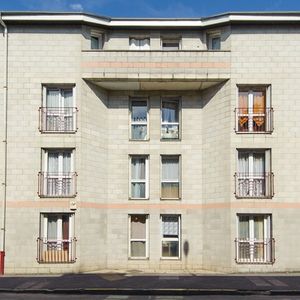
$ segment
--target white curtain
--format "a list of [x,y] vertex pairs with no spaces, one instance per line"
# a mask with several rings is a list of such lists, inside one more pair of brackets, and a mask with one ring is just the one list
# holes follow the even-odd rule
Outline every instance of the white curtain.
[[167,122],[171,123],[178,122],[178,102],[164,101],[162,104],[162,122]]
[[143,50],[149,50],[150,48],[150,40],[148,39],[144,39],[140,40],[140,48]]
[[71,108],[73,105],[73,96],[72,89],[64,89],[66,90],[62,90],[63,98],[64,96],[64,107],[67,108]]
[[59,107],[59,90],[53,90],[49,89],[47,90],[46,107],[51,108],[55,108]]
[[71,152],[63,152],[63,173],[67,173],[71,172]]
[[142,215],[140,216],[136,215],[138,216],[131,216],[131,239],[145,239],[146,237],[146,217]]
[[166,216],[162,217],[162,232],[164,236],[178,236],[179,234],[178,217],[176,216]]
[[47,170],[48,172],[53,174],[53,173],[57,174],[59,171],[59,153],[57,152],[48,152],[48,168]]
[[145,171],[146,166],[145,165],[145,158],[132,158],[131,163],[131,175],[132,179],[145,179],[146,172]]
[[254,153],[253,156],[253,171],[254,175],[264,175],[265,169],[265,157],[264,153]]
[[238,155],[238,172],[243,174],[244,175],[250,174],[249,173],[249,153],[245,152],[239,152]]
[[58,239],[57,238],[57,217],[53,216],[48,216],[47,233],[47,239],[54,240]]
[[162,181],[178,181],[179,179],[179,161],[178,157],[163,157],[162,160]]
[[264,216],[255,216],[254,219],[254,238],[258,240],[262,240],[264,237]]
[[249,217],[247,216],[239,216],[239,239],[249,239]]

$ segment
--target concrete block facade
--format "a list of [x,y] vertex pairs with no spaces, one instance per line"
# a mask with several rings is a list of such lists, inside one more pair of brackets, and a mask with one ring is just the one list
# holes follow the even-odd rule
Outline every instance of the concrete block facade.
[[[259,16],[254,15],[239,22],[224,21],[222,16],[212,19],[192,20],[186,25],[184,20],[136,21],[132,20],[110,21],[93,16],[76,14],[66,21],[64,14],[35,15],[2,13],[8,28],[7,160],[4,147],[0,147],[0,169],[2,187],[0,195],[1,222],[5,225],[5,244],[1,243],[5,256],[5,274],[30,273],[62,273],[104,270],[133,270],[145,272],[201,272],[206,271],[229,272],[280,272],[299,271],[300,265],[297,252],[300,245],[293,232],[300,226],[297,175],[300,171],[297,164],[299,148],[297,97],[300,65],[296,53],[300,46],[299,23],[280,23],[275,16],[266,15],[272,23],[257,24]],[[238,151],[265,151],[267,148],[271,154],[269,165],[274,176],[274,195],[270,198],[248,196],[237,198],[234,177],[239,168]],[[254,90],[258,87],[267,89],[270,94],[269,106],[274,109],[273,132],[235,132],[240,87]],[[45,171],[45,152],[57,152],[69,149],[73,156],[72,167],[76,175],[76,194],[69,196],[39,195],[39,172]],[[77,107],[75,132],[40,132],[39,108],[45,106],[45,93],[52,89],[72,89],[72,105]],[[180,197],[176,199],[161,199],[162,155],[179,156],[179,175]],[[131,164],[129,158],[134,155],[147,156],[149,168],[147,182],[149,194],[145,199],[130,199]],[[161,140],[162,98],[177,97],[179,102],[179,139]],[[147,99],[147,115],[148,137],[144,140],[130,139],[131,117],[131,101],[135,99]],[[146,240],[147,256],[137,259],[130,254],[131,216],[146,215]],[[178,256],[170,258],[162,257],[163,216],[178,216]],[[61,237],[49,242],[37,252],[37,240],[53,229],[50,219],[54,216],[58,236],[67,233],[76,240],[76,253],[71,255],[71,244]],[[150,50],[128,50],[131,37],[150,39]],[[242,217],[251,219],[248,224],[249,235],[240,248],[236,248],[235,239],[241,238]],[[180,50],[162,50],[161,39],[175,37],[180,40]],[[4,69],[5,49],[5,35],[0,35],[0,68]],[[91,49],[91,36],[96,32],[103,43],[102,49]],[[209,34],[220,38],[220,49],[208,49]],[[5,120],[4,89],[0,89],[0,118]],[[267,244],[265,237],[276,240],[271,250]],[[60,234],[58,229],[67,219],[69,223],[67,232],[63,224]],[[258,242],[262,224],[265,239]],[[0,135],[5,137],[4,126],[0,126]],[[262,218],[264,223],[256,223],[256,218]],[[0,80],[4,82],[4,75],[1,71]],[[166,237],[174,240],[175,233]],[[53,16],[60,20],[53,22]],[[93,18],[87,22],[84,17]]]

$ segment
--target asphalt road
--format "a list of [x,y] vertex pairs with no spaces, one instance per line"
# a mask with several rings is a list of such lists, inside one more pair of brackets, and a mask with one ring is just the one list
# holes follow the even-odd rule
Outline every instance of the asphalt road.
[[98,295],[65,295],[57,294],[53,295],[41,294],[22,294],[0,293],[0,299],[7,300],[42,300],[46,300],[61,299],[66,300],[70,299],[75,300],[134,300],[196,300],[200,299],[214,300],[268,300],[293,300],[300,299],[300,296],[260,296],[256,295],[250,296],[225,296],[221,295],[207,296],[137,296],[115,295],[104,295],[106,296]]

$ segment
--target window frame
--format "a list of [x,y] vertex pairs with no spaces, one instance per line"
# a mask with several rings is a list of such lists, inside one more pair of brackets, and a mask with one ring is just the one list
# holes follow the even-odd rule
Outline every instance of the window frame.
[[[160,200],[181,200],[181,183],[182,179],[181,172],[181,155],[179,154],[161,154],[160,157],[160,166],[161,164],[160,171]],[[178,158],[178,179],[177,181],[173,180],[163,180],[163,158],[176,158],[174,157]],[[166,198],[162,197],[162,184],[164,183],[178,183],[178,198]]]
[[[181,139],[181,129],[182,125],[181,114],[182,107],[181,106],[181,98],[179,95],[178,97],[174,96],[163,96],[162,98],[161,96],[160,111],[160,140],[163,141],[180,141]],[[178,122],[163,122],[163,103],[164,101],[171,102],[177,102],[178,104]],[[163,126],[167,126],[165,125],[178,126],[178,137],[176,138],[169,138],[163,137],[162,130]]]
[[[161,37],[161,50],[164,51],[178,51],[182,50],[182,37]],[[164,47],[164,43],[174,43],[175,45],[175,41],[177,43],[178,41],[178,49],[166,47]]]
[[[133,260],[145,260],[149,259],[149,214],[129,214],[128,217],[128,231],[129,235],[128,242],[128,259]],[[146,221],[145,226],[145,235],[146,235],[144,239],[135,239],[131,238],[131,218],[135,216],[145,216]],[[131,243],[134,242],[145,242],[145,256],[141,257],[139,257],[131,256]]]
[[[134,51],[147,51],[151,50],[151,40],[150,36],[130,36],[129,39],[129,50]],[[149,46],[145,49],[141,46],[140,42],[143,40],[147,40],[150,42],[146,45]],[[137,46],[135,45],[133,49],[132,46],[132,40],[136,40],[139,41],[139,45]]]
[[[130,97],[129,102],[129,121],[130,125],[129,132],[129,140],[132,141],[148,141],[150,140],[149,131],[149,114],[150,116],[149,107],[149,98],[147,97]],[[132,119],[132,109],[133,105],[131,104],[135,101],[146,101],[147,117],[147,122],[133,122]],[[145,139],[133,139],[132,136],[132,127],[135,125],[146,125],[146,135]]]
[[[146,154],[130,154],[129,157],[129,200],[149,200],[149,165],[150,155]],[[132,179],[132,158],[144,158],[145,160],[145,178],[144,180]],[[132,183],[145,183],[145,197],[142,198],[138,197],[132,197],[132,194],[131,189]]]
[[[207,35],[207,50],[210,51],[219,51],[223,48],[222,47],[221,32],[208,32]],[[220,42],[220,47],[216,49],[214,48],[213,47],[213,39],[217,39],[215,38],[219,38]]]
[[[91,29],[90,32],[90,50],[94,50],[94,51],[98,50],[102,50],[104,46],[104,31],[95,29]],[[98,48],[92,48],[92,38],[97,38],[98,40]]]
[[[161,239],[160,244],[160,259],[163,260],[180,260],[181,258],[181,214],[161,214],[160,217],[160,235]],[[176,216],[178,221],[177,220],[178,226],[178,237],[176,238],[164,238],[163,235],[163,217],[173,217]],[[162,246],[164,241],[167,242],[178,242],[178,256],[176,257],[164,257],[163,254],[163,248]]]

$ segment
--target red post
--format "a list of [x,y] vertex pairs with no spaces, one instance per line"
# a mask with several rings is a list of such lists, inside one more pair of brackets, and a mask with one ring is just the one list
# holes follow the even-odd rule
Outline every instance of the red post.
[[0,275],[4,275],[4,263],[5,255],[5,251],[0,251]]

